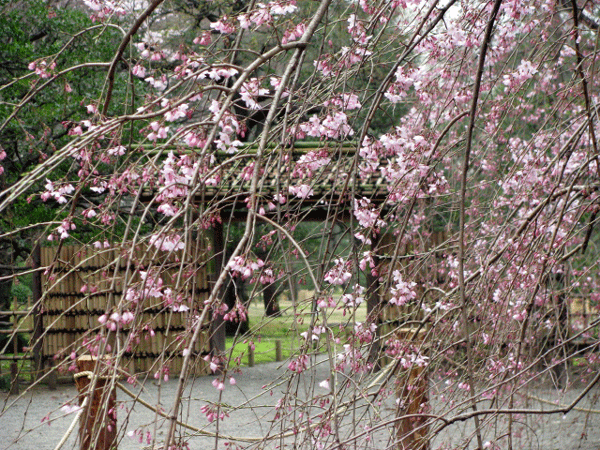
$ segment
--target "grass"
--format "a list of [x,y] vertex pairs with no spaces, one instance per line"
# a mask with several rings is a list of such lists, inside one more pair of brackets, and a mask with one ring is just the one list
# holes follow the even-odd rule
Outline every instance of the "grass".
[[[304,341],[300,334],[308,329],[312,315],[311,310],[311,300],[312,293],[308,291],[299,291],[299,307],[294,310],[290,301],[285,299],[280,300],[282,315],[274,318],[264,317],[264,309],[262,303],[254,302],[250,305],[248,312],[251,330],[248,334],[235,338],[229,336],[226,340],[226,348],[228,352],[232,350],[231,357],[232,363],[237,357],[241,365],[248,366],[248,347],[251,342],[254,346],[255,364],[275,361],[275,344],[277,340],[281,341],[283,361],[297,353]],[[339,334],[339,324],[346,325],[350,320],[348,315],[344,316],[343,311],[329,307],[327,317],[328,324],[335,334]],[[357,310],[354,321],[363,322],[366,316],[366,305],[362,304]]]
[[259,304],[255,302],[249,308],[249,318],[251,329],[249,334],[238,338],[228,337],[226,341],[226,347],[229,352],[234,347],[231,356],[232,361],[239,358],[242,365],[248,365],[248,347],[250,342],[254,345],[255,359],[256,364],[275,361],[275,341],[281,341],[283,359],[287,359],[297,351],[301,345],[299,334],[307,329],[308,325],[288,312],[279,317],[273,318],[264,317],[264,308]]
[[[276,339],[266,338],[259,341],[253,341],[254,347],[254,360],[255,364],[259,364],[276,361]],[[248,366],[248,362],[249,344],[242,342],[237,342],[231,355],[231,359],[234,360],[238,359],[242,366]],[[282,343],[282,359],[286,360],[298,350],[298,347],[293,346],[290,341],[280,340]],[[228,351],[230,351],[234,340],[233,338],[228,338],[226,344]]]
[[[13,361],[7,360],[0,360],[0,391],[8,391],[11,386],[11,365]],[[16,362],[17,364],[20,382],[24,382],[32,381],[32,360],[17,360]],[[23,356],[23,353],[19,353],[19,356]]]

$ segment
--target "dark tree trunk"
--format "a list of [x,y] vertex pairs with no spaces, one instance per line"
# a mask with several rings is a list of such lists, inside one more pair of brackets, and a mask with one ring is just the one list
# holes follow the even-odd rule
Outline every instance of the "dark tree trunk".
[[[11,298],[12,278],[0,280],[0,311],[7,311],[11,309]],[[11,275],[11,271],[0,270],[0,277],[6,277]]]
[[552,282],[554,289],[561,292],[553,295],[555,318],[555,325],[553,330],[553,335],[551,338],[551,345],[555,348],[559,348],[562,352],[553,356],[558,360],[565,360],[560,363],[552,362],[553,373],[560,388],[566,387],[569,375],[568,371],[569,361],[566,357],[567,355],[563,342],[568,339],[568,308],[566,296],[563,292],[564,286],[564,276],[561,272],[553,275]]
[[[34,309],[33,315],[34,319],[34,329],[31,341],[34,361],[34,369],[37,379],[43,375],[42,342],[43,329],[42,310],[41,300],[42,294],[41,271],[38,270],[33,273],[33,284],[32,289]],[[38,242],[35,246],[32,255],[32,269],[39,269],[41,266],[41,248]]]
[[[249,302],[245,295],[244,284],[240,279],[235,279],[229,278],[225,292],[224,301],[231,311],[235,308],[238,301],[247,308],[249,306]],[[243,334],[249,331],[250,325],[248,319],[244,321],[236,320],[230,320],[225,322],[226,334],[231,337],[237,333]]]
[[277,285],[274,282],[265,286],[263,292],[263,297],[265,312],[265,317],[277,317],[281,315],[278,299]]

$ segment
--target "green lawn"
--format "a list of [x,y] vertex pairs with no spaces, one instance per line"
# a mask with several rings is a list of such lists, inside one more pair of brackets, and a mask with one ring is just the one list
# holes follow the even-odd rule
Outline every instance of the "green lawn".
[[[275,361],[275,341],[281,341],[282,353],[282,360],[287,359],[298,351],[305,340],[299,335],[308,329],[311,319],[311,304],[310,299],[311,293],[307,291],[300,291],[299,295],[300,299],[299,306],[294,310],[290,301],[284,299],[280,299],[280,306],[283,313],[280,317],[272,318],[264,317],[264,309],[262,303],[255,301],[249,306],[250,334],[236,338],[230,337],[226,338],[226,347],[229,352],[234,347],[230,357],[233,364],[237,357],[242,365],[248,366],[248,347],[250,342],[254,343],[255,364]],[[330,308],[327,315],[327,323],[336,335],[340,324],[345,325],[352,320],[348,315],[344,316],[341,310]],[[353,321],[361,322],[365,320],[366,314],[366,305],[363,304],[357,311]]]

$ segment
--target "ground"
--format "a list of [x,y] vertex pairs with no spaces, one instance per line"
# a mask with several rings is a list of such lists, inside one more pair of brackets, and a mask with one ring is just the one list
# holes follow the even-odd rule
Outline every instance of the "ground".
[[[60,409],[65,403],[74,402],[77,390],[71,385],[61,385],[54,392],[43,386],[18,399],[2,393],[3,411],[0,419],[3,425],[0,429],[0,449],[18,449],[53,450],[67,430],[74,414],[64,416]],[[231,410],[227,419],[220,424],[220,434],[259,439],[267,434],[272,423],[273,407],[285,389],[285,385],[264,386],[265,380],[272,380],[286,369],[281,363],[272,362],[244,369],[242,374],[236,375],[236,386],[227,385],[222,395],[221,401],[231,406],[254,405],[255,409],[245,408]],[[534,418],[521,416],[515,416],[516,422],[526,425],[513,448],[549,450],[596,450],[600,448],[600,411],[588,412],[577,410],[564,415],[545,415]],[[194,379],[186,390],[185,422],[210,432],[216,430],[201,411],[202,406],[218,400],[218,394],[212,385],[213,375]],[[129,397],[119,390],[118,399],[124,402],[118,413],[118,423],[124,433],[138,429],[153,432],[154,413],[140,404],[128,411]],[[159,389],[157,381],[153,380],[131,389],[151,403],[156,404],[160,391],[160,403],[166,407],[173,402],[177,380],[162,382]],[[431,449],[447,449],[464,448],[459,444],[469,436],[471,422],[455,424],[443,431],[432,444]],[[532,396],[555,402],[558,398],[564,405],[578,394],[576,388],[566,397],[552,386],[542,386],[532,390]],[[387,447],[390,429],[374,434],[372,441],[367,443],[362,440],[356,448],[381,450]],[[325,377],[327,373],[327,362],[320,356],[321,362],[315,372],[300,380],[299,389]],[[198,436],[190,439],[190,449],[201,449],[214,448],[215,439]],[[125,436],[118,450],[137,450],[149,447]],[[584,408],[593,408],[590,402],[598,397],[600,391],[596,388],[580,406]],[[530,398],[527,405],[531,408],[542,407],[547,409],[553,406]],[[63,448],[68,449],[76,448],[74,431]],[[494,436],[494,428],[484,426],[486,440]],[[443,405],[433,402],[433,410]],[[385,409],[389,412],[394,406],[390,403]],[[276,447],[274,441],[265,448]],[[50,414],[51,421],[42,420]],[[164,434],[159,430],[157,434],[159,438]]]

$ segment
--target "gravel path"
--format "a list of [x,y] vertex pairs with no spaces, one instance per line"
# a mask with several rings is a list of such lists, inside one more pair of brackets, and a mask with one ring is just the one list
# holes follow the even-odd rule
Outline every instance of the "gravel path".
[[[273,423],[275,403],[289,389],[286,383],[265,388],[265,384],[284,372],[281,363],[269,363],[246,369],[236,376],[236,386],[227,385],[220,397],[212,384],[214,377],[210,376],[194,379],[186,389],[183,415],[187,423],[210,432],[216,431],[214,423],[210,424],[201,408],[219,400],[233,407],[247,403],[253,408],[230,409],[228,418],[219,424],[219,434],[259,438],[269,434],[275,434],[276,430],[269,430]],[[76,389],[70,385],[63,385],[52,391],[42,386],[17,399],[1,393],[2,411],[0,418],[0,449],[53,450],[73,420],[74,415],[62,412],[61,407],[68,403],[75,403]],[[566,415],[514,416],[520,428],[514,443],[514,449],[567,450],[600,450],[600,414],[573,411]],[[155,433],[160,441],[164,429],[154,429],[155,413],[139,404],[133,407],[129,397],[119,390],[118,400],[124,402],[118,411],[118,423],[122,434],[138,429]],[[431,449],[447,449],[464,448],[464,442],[471,438],[472,420],[447,427],[432,443]],[[153,380],[133,390],[143,399],[154,405],[159,403],[168,409],[173,402],[177,381],[171,380],[158,386]],[[319,381],[327,377],[327,365],[322,363],[312,375],[303,378],[293,387],[299,399],[306,392],[319,392]],[[372,436],[372,440],[361,440],[348,448],[385,449],[389,441],[389,430]],[[551,401],[559,400],[565,405],[577,395],[576,389],[563,397],[553,388],[535,389],[534,396]],[[189,450],[215,448],[215,438],[196,436],[189,440]],[[124,437],[118,450],[137,450],[150,447],[134,438]],[[582,408],[597,408],[594,401],[600,394],[599,390],[593,390],[581,404]],[[527,407],[553,409],[551,405],[529,398]],[[76,430],[66,442],[62,449],[77,449]],[[484,422],[484,439],[492,440],[497,430]],[[447,405],[432,404],[434,412]],[[393,404],[382,406],[389,412],[393,410]],[[345,433],[360,432],[347,426]],[[226,448],[222,439],[218,445],[219,449]],[[262,448],[276,448],[274,442]],[[476,444],[472,441],[466,448],[474,448]],[[52,420],[44,420],[48,415]]]

